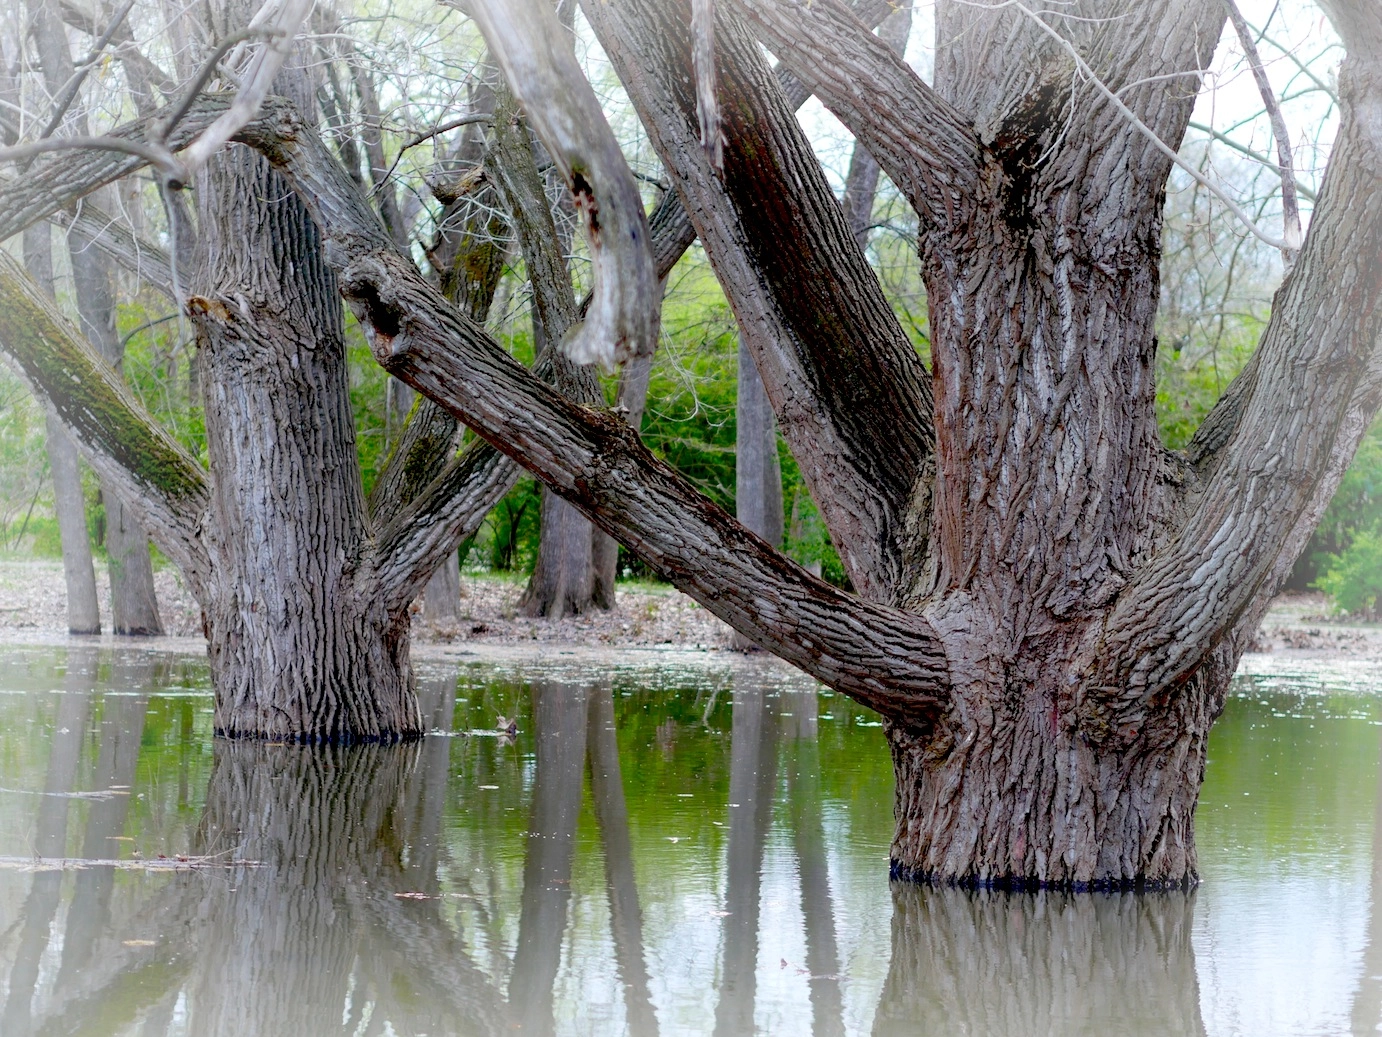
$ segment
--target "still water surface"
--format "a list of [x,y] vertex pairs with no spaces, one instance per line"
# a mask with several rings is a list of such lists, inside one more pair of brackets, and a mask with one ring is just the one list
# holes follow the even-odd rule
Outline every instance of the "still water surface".
[[[0,648],[0,1035],[189,1035],[724,1035],[1326,1035],[1375,1033],[1382,1018],[1382,903],[1376,903],[1382,701],[1367,674],[1242,676],[1214,733],[1198,824],[1203,885],[1192,895],[982,896],[888,884],[892,770],[873,715],[771,661],[671,655],[613,667],[572,661],[421,663],[420,692],[435,733],[418,746],[326,751],[213,741],[205,664],[195,658],[92,646]],[[123,867],[50,868],[58,857],[125,862]],[[517,720],[516,738],[495,736],[499,716]]]

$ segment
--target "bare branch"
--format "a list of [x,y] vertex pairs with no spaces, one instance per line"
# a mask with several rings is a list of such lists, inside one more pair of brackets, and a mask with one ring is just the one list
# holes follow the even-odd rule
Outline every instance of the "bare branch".
[[955,227],[962,219],[981,167],[980,145],[971,123],[913,73],[905,61],[839,0],[816,0],[808,5],[785,0],[737,0],[739,5],[769,45],[870,150],[919,214],[926,228]]
[[[1278,163],[1234,139],[1227,134],[1207,124],[1194,121],[1188,123],[1189,128],[1201,132],[1227,147],[1258,163],[1275,169],[1279,168]],[[1308,187],[1297,182],[1294,187],[1297,194],[1313,204],[1317,201],[1317,193]]]
[[252,59],[241,78],[241,85],[230,108],[197,139],[181,156],[184,172],[181,183],[187,183],[189,175],[202,167],[209,157],[231,140],[237,131],[252,119],[270,92],[274,80],[292,48],[294,36],[310,12],[314,0],[268,0],[250,21],[248,29],[263,31],[269,38]]
[[1281,179],[1283,211],[1283,245],[1281,250],[1286,269],[1290,271],[1299,252],[1302,233],[1295,173],[1289,135],[1281,109],[1267,75],[1250,29],[1234,0],[1223,0],[1252,72],[1268,114],[1277,149],[1279,174]]

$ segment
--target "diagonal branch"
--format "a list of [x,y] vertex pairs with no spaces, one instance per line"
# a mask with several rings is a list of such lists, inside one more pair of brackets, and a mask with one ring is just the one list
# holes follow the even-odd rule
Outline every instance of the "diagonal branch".
[[780,424],[854,586],[867,598],[893,601],[904,581],[904,521],[933,443],[929,379],[848,227],[809,144],[755,40],[722,4],[716,28],[717,89],[726,133],[724,171],[716,173],[700,144],[688,7],[684,0],[622,0],[584,5],[587,16],[621,77],[690,217],[734,311]]
[[840,0],[815,0],[807,4],[785,0],[737,0],[737,4],[768,45],[855,135],[877,159],[920,216],[924,235],[929,230],[957,231],[972,200],[982,167],[981,145],[971,123],[925,83],[887,43],[871,32],[866,24]]
[[1134,720],[1149,699],[1187,676],[1236,623],[1280,566],[1282,544],[1298,543],[1307,518],[1328,500],[1382,397],[1382,192],[1376,190],[1382,171],[1382,79],[1346,66],[1343,73],[1344,117],[1315,213],[1295,269],[1278,293],[1271,318],[1253,360],[1192,444],[1207,483],[1190,497],[1186,524],[1124,591],[1089,653],[1092,685],[1111,689],[1117,715]]
[[15,260],[0,249],[0,348],[13,362],[28,385],[74,436],[98,474],[121,492],[124,499],[197,590],[208,568],[206,552],[198,531],[210,501],[204,471],[135,401],[119,377],[42,294]]
[[710,611],[779,656],[870,707],[898,718],[939,715],[947,701],[947,660],[939,636],[926,620],[907,612],[856,599],[816,579],[741,526],[646,449],[633,429],[618,417],[576,404],[523,367],[484,331],[460,316],[392,245],[359,192],[320,141],[286,104],[274,104],[239,135],[271,160],[313,212],[342,292],[369,333],[376,357],[389,372],[439,402],[490,443],[514,458]]

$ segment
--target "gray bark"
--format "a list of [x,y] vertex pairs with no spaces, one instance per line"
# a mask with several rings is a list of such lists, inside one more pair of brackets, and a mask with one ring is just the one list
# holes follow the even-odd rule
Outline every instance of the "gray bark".
[[[736,419],[736,518],[748,529],[759,535],[774,548],[782,548],[784,531],[782,484],[775,423],[771,406],[751,356],[741,336],[739,344]],[[750,639],[735,633],[735,647],[744,650],[757,647]]]
[[[86,519],[85,501],[76,447],[59,421],[49,411],[46,415],[46,445],[54,491],[54,504],[60,532],[66,594],[67,623],[70,634],[99,634],[101,630],[99,605],[90,540]],[[39,223],[26,230],[24,236],[25,267],[38,286],[51,297],[53,293],[51,234],[47,223]]]
[[218,733],[331,742],[416,736],[422,729],[409,666],[406,620],[390,613],[360,573],[371,562],[365,550],[368,532],[349,401],[341,311],[312,220],[288,188],[256,153],[234,146],[211,162],[198,191],[202,247],[195,295],[187,303],[198,331],[216,526],[207,605]]
[[[881,169],[877,161],[863,144],[856,143],[852,155],[841,203],[852,234],[861,248],[867,247]],[[905,55],[905,48],[911,32],[913,12],[911,0],[906,0],[882,22],[877,31],[878,37],[899,55]]]

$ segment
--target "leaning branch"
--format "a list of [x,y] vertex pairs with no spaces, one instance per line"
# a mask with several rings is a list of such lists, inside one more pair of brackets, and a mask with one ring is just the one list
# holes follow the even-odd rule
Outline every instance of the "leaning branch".
[[738,4],[766,43],[841,120],[870,151],[909,200],[927,228],[956,229],[973,196],[982,165],[980,144],[971,123],[931,88],[841,0],[818,0],[805,4],[774,0],[738,0]]
[[209,491],[203,470],[134,399],[120,378],[55,308],[12,257],[0,249],[0,348],[12,361],[30,388],[72,433],[98,474],[115,486],[156,540],[196,587],[207,568],[207,557],[197,530],[209,505]]

